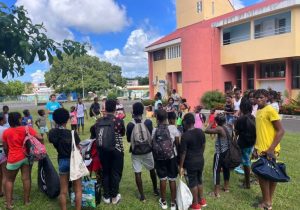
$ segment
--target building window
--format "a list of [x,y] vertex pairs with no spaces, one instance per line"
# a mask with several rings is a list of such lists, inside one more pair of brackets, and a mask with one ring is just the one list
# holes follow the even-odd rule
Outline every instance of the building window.
[[293,62],[292,78],[292,89],[300,89],[300,60],[296,60],[294,61]]
[[169,47],[167,49],[167,59],[172,59],[181,57],[181,47],[180,45],[177,45]]
[[260,74],[260,78],[284,78],[285,76],[285,71],[286,67],[285,62],[278,62],[274,63],[262,63],[261,66]]
[[247,65],[247,89],[251,89],[250,90],[254,89],[254,65]]
[[256,40],[257,39],[260,38],[274,35],[287,33],[291,32],[291,12],[286,12],[284,13],[283,13],[259,19],[254,21],[255,29],[254,27],[255,32],[254,36]]
[[182,83],[182,72],[178,72],[176,73],[177,83]]
[[237,66],[236,69],[236,87],[240,89],[241,89],[242,85],[242,81],[241,78],[242,74],[241,76],[242,67],[241,66]]
[[197,2],[197,13],[201,13],[202,11],[202,1],[203,0]]
[[243,24],[242,24],[226,28],[223,29],[223,45],[228,45],[234,43],[242,42],[243,41],[250,40],[250,22],[248,22]]
[[165,49],[161,49],[163,50],[158,50],[153,52],[153,60],[155,61],[164,60],[165,58]]

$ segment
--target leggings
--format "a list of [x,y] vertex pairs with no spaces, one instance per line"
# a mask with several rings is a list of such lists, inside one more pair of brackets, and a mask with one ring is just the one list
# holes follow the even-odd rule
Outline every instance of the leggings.
[[220,154],[216,153],[215,152],[214,158],[213,171],[213,175],[214,185],[220,185],[220,177],[221,167],[223,170],[223,175],[224,181],[229,181],[230,177],[230,169],[225,167],[223,161],[227,153],[227,151],[224,152]]

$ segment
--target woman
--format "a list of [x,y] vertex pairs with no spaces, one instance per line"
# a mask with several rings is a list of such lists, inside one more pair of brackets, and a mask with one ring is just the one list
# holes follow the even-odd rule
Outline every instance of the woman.
[[7,170],[5,188],[6,201],[7,205],[7,209],[12,209],[13,207],[12,200],[13,190],[15,179],[18,173],[19,169],[21,169],[22,176],[23,188],[24,192],[23,193],[24,205],[30,205],[31,175],[31,168],[29,164],[28,158],[25,156],[25,152],[23,146],[26,134],[26,128],[28,128],[29,134],[35,137],[43,143],[43,137],[30,127],[21,126],[22,117],[20,113],[16,112],[9,113],[9,114],[8,120],[11,127],[4,131],[3,136],[3,144],[4,150],[7,156],[7,164],[6,166]]
[[173,98],[169,98],[168,101],[168,103],[166,107],[165,108],[166,111],[169,112],[173,112],[177,111],[174,105],[174,99]]
[[224,192],[229,192],[230,169],[228,168],[224,165],[224,158],[225,158],[229,148],[228,139],[227,133],[231,133],[231,129],[230,128],[225,126],[226,122],[226,118],[225,114],[221,113],[219,113],[215,118],[216,124],[217,122],[217,126],[216,128],[212,128],[212,124],[209,124],[208,128],[205,131],[205,133],[210,134],[217,134],[215,145],[215,151],[213,169],[214,186],[214,190],[210,195],[214,197],[220,197],[220,176],[221,168],[223,169],[224,185],[224,189],[223,187]]
[[[280,142],[284,134],[284,130],[281,122],[280,117],[276,110],[270,105],[268,105],[268,91],[264,89],[258,89],[255,93],[259,110],[257,111],[256,118],[256,135],[257,135],[254,152],[255,156],[267,156],[267,158],[275,158],[279,156],[280,148]],[[259,183],[262,193],[262,201],[259,203],[258,208],[272,210],[272,201],[273,197],[276,187],[277,183],[267,179],[258,176]]]

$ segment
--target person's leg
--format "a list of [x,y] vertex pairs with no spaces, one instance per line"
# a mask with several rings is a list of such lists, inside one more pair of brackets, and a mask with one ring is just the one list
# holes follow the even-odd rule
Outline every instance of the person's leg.
[[176,180],[170,180],[169,183],[171,194],[171,203],[175,203],[176,201]]
[[84,132],[84,118],[83,116],[81,121],[82,131],[82,135]]
[[153,187],[153,191],[156,196],[160,195],[159,194],[157,187],[157,178],[155,169],[151,169],[153,170],[150,170],[150,175],[152,182]]
[[76,210],[81,210],[82,198],[82,192],[81,179],[80,179],[73,181],[73,189],[75,193],[75,206]]
[[199,201],[199,198],[197,184],[197,172],[196,170],[192,170],[186,169],[187,175],[187,183],[190,189],[193,196],[193,205],[197,205]]
[[0,167],[1,167],[0,170],[0,181],[1,185],[0,190],[0,196],[1,198],[4,194],[3,191],[4,193],[3,189],[4,191],[3,184],[4,183],[6,183],[4,181],[5,177],[4,173],[2,169],[4,164],[2,163]]
[[6,161],[1,164],[1,169],[0,169],[2,173],[2,178],[1,187],[3,195],[5,196],[5,187],[7,172],[6,165]]
[[268,204],[266,205],[271,205],[271,202],[270,197],[271,199],[270,190],[270,182],[259,176],[258,175],[258,179],[262,194],[262,202],[261,204],[263,205]]
[[111,176],[110,178],[111,165],[110,158],[111,156],[109,152],[105,152],[104,150],[98,150],[99,158],[101,161],[102,166],[103,184],[103,195],[104,199],[110,199],[110,184]]
[[5,191],[6,203],[8,209],[11,209],[12,205],[13,206],[12,202],[12,198],[14,185],[15,179],[19,170],[20,169],[15,169],[17,170],[7,170],[5,187]]
[[165,202],[166,200],[166,188],[167,180],[165,179],[161,180],[160,181],[160,195],[162,202]]
[[214,194],[215,196],[219,196],[220,192],[220,173],[221,169],[220,158],[220,154],[217,154],[217,152],[214,156],[213,173],[214,189]]
[[69,182],[69,175],[67,174],[60,174],[60,195],[59,197],[61,210],[67,210],[67,198]]
[[23,164],[21,168],[22,180],[23,184],[23,188],[24,194],[23,193],[24,199],[24,204],[27,205],[30,203],[30,199],[31,183],[31,172],[30,165],[24,164]]
[[112,202],[114,203],[118,202],[119,199],[117,197],[119,193],[119,185],[122,177],[124,162],[124,155],[123,153],[118,151],[119,150],[114,150],[112,154],[113,154],[112,158],[111,159],[111,190]]
[[273,199],[273,197],[277,184],[278,183],[269,181],[269,185],[270,199],[270,205],[272,205]]
[[140,196],[140,200],[143,201],[145,200],[145,196],[143,190],[143,186],[142,182],[141,173],[135,173],[135,179],[136,183]]
[[250,189],[250,174],[251,170],[249,166],[244,166],[244,173],[245,179],[245,183],[244,187],[247,189]]

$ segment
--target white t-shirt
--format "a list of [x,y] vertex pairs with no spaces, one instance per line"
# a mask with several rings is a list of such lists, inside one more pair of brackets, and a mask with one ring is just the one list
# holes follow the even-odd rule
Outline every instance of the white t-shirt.
[[241,98],[242,99],[241,97],[237,102],[236,99],[236,98],[234,98],[234,111],[239,111],[240,109]]
[[179,105],[180,99],[180,97],[178,93],[174,93],[176,94],[171,94],[171,98],[172,97],[174,101],[174,105]]
[[274,102],[270,104],[277,112],[278,114],[279,112],[279,106],[278,102]]
[[85,105],[83,104],[77,104],[76,109],[77,107],[77,117],[80,118],[80,117],[84,117],[84,112],[86,109]]
[[[174,153],[176,157],[177,155],[177,151],[175,145],[175,139],[176,137],[180,137],[181,135],[176,126],[174,125],[168,125],[168,127],[172,141],[174,145]],[[153,139],[156,131],[156,128],[154,128],[152,133],[152,137]]]
[[252,105],[252,114],[255,118],[256,116],[256,114],[258,109],[258,105],[256,104],[254,105]]
[[3,134],[4,132],[7,128],[8,127],[0,126],[0,145],[4,144],[3,143]]

